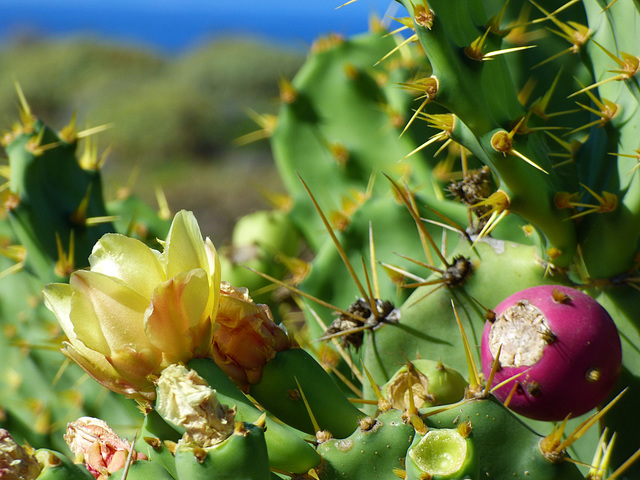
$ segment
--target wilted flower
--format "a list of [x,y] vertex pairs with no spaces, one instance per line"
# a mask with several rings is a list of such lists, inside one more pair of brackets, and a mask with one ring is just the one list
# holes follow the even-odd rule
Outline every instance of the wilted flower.
[[152,400],[155,396],[155,388],[148,375],[159,375],[163,368],[174,363],[185,362],[194,357],[209,356],[214,325],[210,319],[215,318],[219,300],[220,268],[217,252],[209,239],[203,240],[196,220],[191,212],[181,211],[175,216],[162,253],[148,247],[138,240],[117,234],[107,234],[97,242],[89,259],[90,270],[75,271],[71,276],[69,284],[50,284],[44,288],[46,306],[54,312],[69,341],[64,343],[63,352],[107,388],[140,399]]
[[216,393],[203,378],[198,375],[194,370],[190,370],[181,365],[173,365],[166,368],[162,373],[157,382],[158,397],[155,408],[165,419],[178,426],[183,427],[186,431],[180,443],[205,448],[211,447],[220,443],[230,436],[234,430],[235,409],[219,403]]
[[7,430],[0,428],[0,478],[8,480],[32,480],[38,477],[42,469],[42,467],[28,447],[26,448],[16,443]]
[[[76,421],[68,424],[64,439],[73,453],[83,461],[90,473],[97,479],[105,479],[112,473],[125,467],[126,462],[132,447],[128,441],[120,438],[105,422],[99,419],[90,417],[82,417]],[[146,459],[146,455],[133,451],[132,460]]]
[[260,380],[263,366],[275,356],[276,352],[289,348],[290,344],[286,333],[274,322],[271,312],[266,305],[253,303],[246,288],[235,288],[222,281],[220,303],[215,322],[217,324],[213,339],[212,355],[215,361],[236,384],[246,390],[252,384],[256,383]]

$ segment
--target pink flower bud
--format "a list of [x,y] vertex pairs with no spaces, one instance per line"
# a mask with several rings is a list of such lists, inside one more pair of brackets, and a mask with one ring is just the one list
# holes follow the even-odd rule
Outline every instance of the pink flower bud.
[[[128,441],[120,438],[105,422],[99,419],[90,417],[82,417],[76,421],[68,424],[64,438],[73,453],[83,461],[89,471],[97,479],[107,478],[110,474],[125,467],[126,462],[132,447]],[[132,460],[146,459],[146,455],[133,451]]]

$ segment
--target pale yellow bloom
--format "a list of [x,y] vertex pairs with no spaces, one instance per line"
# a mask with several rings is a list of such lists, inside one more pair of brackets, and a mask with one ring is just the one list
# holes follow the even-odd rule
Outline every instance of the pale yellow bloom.
[[197,357],[209,356],[215,327],[212,321],[218,311],[220,292],[220,266],[217,252],[209,239],[203,240],[196,220],[191,212],[181,211],[175,217],[162,252],[150,248],[138,240],[117,234],[107,234],[97,242],[89,259],[91,269],[73,272],[69,284],[51,284],[44,287],[45,304],[56,316],[68,338],[63,347],[63,353],[76,362],[101,384],[114,391],[139,399],[152,400],[155,396],[155,387],[149,376],[157,376],[165,367]]

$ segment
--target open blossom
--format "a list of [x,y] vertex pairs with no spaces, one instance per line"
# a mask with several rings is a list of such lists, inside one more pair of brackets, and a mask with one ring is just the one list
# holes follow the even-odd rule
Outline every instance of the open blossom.
[[78,364],[100,383],[112,390],[142,400],[154,400],[155,388],[149,376],[157,376],[169,365],[209,355],[212,337],[215,327],[211,319],[215,317],[219,304],[220,266],[217,252],[209,239],[203,240],[196,220],[191,212],[181,211],[174,218],[162,252],[150,248],[138,240],[117,234],[107,234],[97,242],[89,259],[90,269],[77,271],[71,275],[69,284],[52,284],[45,286],[44,295],[47,307],[53,311],[68,338],[63,347],[63,352]]
[[221,287],[220,305],[215,319],[216,329],[213,338],[212,356],[216,362],[238,386],[246,390],[250,385],[258,382],[261,378],[263,366],[275,356],[276,352],[289,348],[290,343],[286,333],[275,323],[268,306],[254,303],[249,296],[246,288],[235,288],[222,281]]
[[[126,462],[132,447],[128,441],[120,438],[105,422],[99,419],[90,417],[82,417],[76,421],[68,424],[64,439],[74,454],[83,461],[90,473],[97,479],[105,479],[112,473],[125,467]],[[133,451],[132,460],[146,459],[146,455]]]

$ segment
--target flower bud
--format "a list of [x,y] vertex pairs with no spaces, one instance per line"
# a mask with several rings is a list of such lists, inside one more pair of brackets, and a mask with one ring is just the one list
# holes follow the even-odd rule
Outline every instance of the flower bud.
[[268,306],[254,303],[245,288],[235,288],[225,282],[221,282],[220,304],[215,320],[216,328],[213,338],[212,356],[216,362],[238,386],[246,391],[250,385],[258,382],[262,375],[262,369],[266,363],[274,357],[277,352],[288,349],[290,345],[286,332],[279,327],[274,321]]
[[[105,479],[112,473],[125,467],[126,462],[132,447],[128,441],[120,438],[105,422],[99,419],[90,417],[82,417],[76,421],[68,424],[64,439],[73,453],[84,462],[90,473],[97,479]],[[146,455],[133,451],[132,460],[146,459]]]

